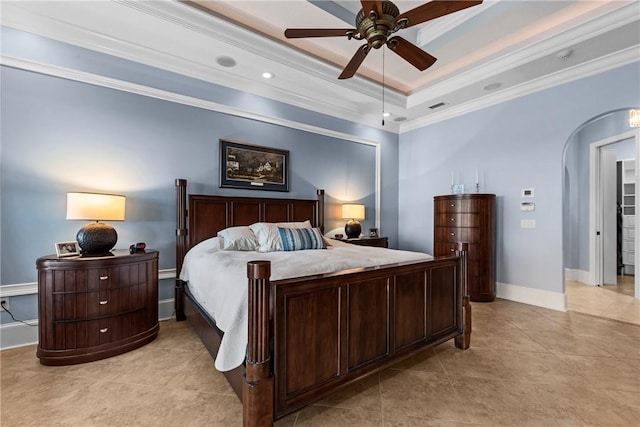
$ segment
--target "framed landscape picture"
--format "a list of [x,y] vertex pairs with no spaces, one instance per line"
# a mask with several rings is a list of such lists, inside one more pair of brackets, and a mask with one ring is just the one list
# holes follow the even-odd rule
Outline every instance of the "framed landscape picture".
[[221,174],[220,187],[253,189],[277,191],[289,191],[288,176],[289,151],[261,146],[245,144],[226,140],[220,140],[220,157],[221,161],[220,168]]

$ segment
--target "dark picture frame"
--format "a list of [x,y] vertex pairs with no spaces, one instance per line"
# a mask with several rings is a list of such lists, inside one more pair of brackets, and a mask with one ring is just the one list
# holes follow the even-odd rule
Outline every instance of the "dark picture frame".
[[289,159],[289,151],[280,149],[242,143],[220,139],[220,187],[278,191],[289,191],[289,179],[288,175]]

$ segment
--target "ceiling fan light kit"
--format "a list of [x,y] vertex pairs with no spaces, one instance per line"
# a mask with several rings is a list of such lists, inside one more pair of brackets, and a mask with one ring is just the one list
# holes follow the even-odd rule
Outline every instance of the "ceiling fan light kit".
[[333,37],[345,36],[349,39],[366,40],[367,43],[359,48],[341,73],[338,79],[347,79],[353,76],[371,49],[378,49],[386,44],[392,51],[421,71],[425,70],[436,62],[436,58],[400,36],[389,37],[400,30],[482,3],[482,0],[470,1],[460,1],[434,0],[401,14],[395,4],[390,1],[369,1],[361,0],[362,9],[356,15],[355,29],[286,29],[284,35],[288,38]]

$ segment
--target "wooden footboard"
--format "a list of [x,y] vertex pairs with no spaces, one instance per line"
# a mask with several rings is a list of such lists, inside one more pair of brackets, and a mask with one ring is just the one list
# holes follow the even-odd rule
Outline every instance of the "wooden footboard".
[[466,247],[455,256],[428,261],[354,270],[287,280],[269,282],[270,266],[268,261],[255,261],[248,264],[249,290],[249,335],[245,380],[243,388],[244,426],[270,426],[274,420],[297,410],[356,380],[381,370],[424,349],[454,338],[457,347],[465,349],[469,346],[471,321],[471,313],[465,285]]
[[[361,378],[375,373],[424,349],[454,338],[457,348],[468,349],[471,330],[471,309],[467,292],[466,244],[462,244],[456,256],[425,261],[351,270],[292,279],[270,281],[270,262],[254,261],[246,265],[249,287],[248,338],[246,364],[224,374],[243,401],[244,426],[271,426],[274,421],[307,405]],[[251,224],[255,222],[310,221],[322,230],[324,223],[324,190],[317,190],[317,200],[232,197],[186,194],[186,180],[176,179],[176,271],[181,272],[183,259],[189,249],[227,227]],[[176,320],[189,320],[213,357],[217,354],[222,334],[205,310],[192,299],[185,284],[177,278],[175,292]]]

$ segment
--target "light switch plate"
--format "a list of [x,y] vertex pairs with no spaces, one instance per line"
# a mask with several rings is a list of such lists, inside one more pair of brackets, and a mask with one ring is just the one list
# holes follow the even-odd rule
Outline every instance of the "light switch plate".
[[536,223],[535,219],[522,219],[521,222],[521,228],[525,229],[535,229],[536,227]]

